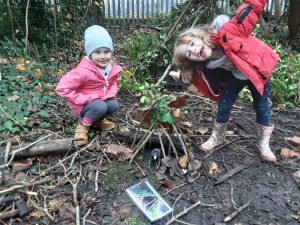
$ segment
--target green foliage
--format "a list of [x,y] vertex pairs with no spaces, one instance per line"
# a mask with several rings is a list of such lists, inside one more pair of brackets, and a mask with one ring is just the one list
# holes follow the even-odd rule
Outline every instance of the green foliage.
[[[8,64],[6,66],[1,65],[0,70],[1,75],[0,84],[0,124],[4,125],[0,127],[0,132],[2,135],[7,134],[21,134],[30,132],[34,128],[41,128],[48,129],[52,126],[51,119],[56,113],[57,107],[62,104],[59,97],[53,93],[54,85],[46,82],[48,80],[55,81],[52,70],[46,70],[47,66],[33,61],[23,59],[19,61],[27,61],[24,66],[21,62]],[[44,73],[37,73],[41,67],[44,69]]]
[[153,124],[155,120],[156,121],[160,123],[167,123],[171,125],[174,124],[174,120],[170,112],[170,109],[165,98],[163,98],[158,101],[158,102],[154,104],[153,108],[155,109],[154,114],[154,121],[152,121],[152,125]]
[[3,40],[0,40],[0,51],[3,58],[3,56],[14,57],[19,57],[25,55],[25,45],[24,40],[19,41],[21,40],[16,39],[15,42],[14,42],[10,40],[6,37],[5,36]]
[[165,37],[165,36],[158,33],[148,33],[144,31],[134,31],[130,39],[124,49],[126,55],[130,57],[131,63],[132,68],[134,68],[134,76],[137,81],[143,81],[148,80],[154,77],[153,75],[156,75],[158,67],[168,65],[170,58],[168,51],[164,49],[161,45]]
[[139,219],[138,214],[134,214],[136,215],[132,215],[126,218],[124,221],[126,225],[147,225]]
[[297,83],[299,86],[300,78],[300,55],[295,52],[288,50],[284,49],[280,44],[275,47],[276,52],[280,55],[280,60],[271,78],[271,93],[272,99],[276,101],[281,107],[288,108],[292,108],[300,106],[299,96],[298,95],[299,87],[297,87]]

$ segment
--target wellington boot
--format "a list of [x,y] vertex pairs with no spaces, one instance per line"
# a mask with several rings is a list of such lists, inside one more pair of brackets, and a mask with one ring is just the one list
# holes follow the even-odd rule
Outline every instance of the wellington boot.
[[265,126],[258,124],[258,148],[262,159],[268,162],[276,162],[276,157],[271,150],[269,146],[269,142],[274,126],[273,124],[268,125],[270,126]]
[[84,145],[88,143],[88,136],[89,128],[91,127],[87,126],[83,125],[84,124],[80,124],[76,127],[75,131],[74,140],[75,145],[78,146]]
[[215,122],[213,130],[211,135],[209,139],[204,143],[200,146],[200,149],[205,152],[207,152],[222,144],[223,142],[224,137],[229,123],[221,123]]
[[107,120],[106,119],[102,119],[102,120],[97,121],[95,125],[97,126],[102,130],[110,130],[114,128],[115,128],[115,123]]

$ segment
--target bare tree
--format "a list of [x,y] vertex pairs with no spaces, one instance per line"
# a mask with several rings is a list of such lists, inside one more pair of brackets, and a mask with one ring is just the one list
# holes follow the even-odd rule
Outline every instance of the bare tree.
[[297,37],[299,33],[300,27],[300,16],[299,12],[300,4],[300,0],[290,0],[289,12],[288,19],[289,38],[289,39],[292,43]]

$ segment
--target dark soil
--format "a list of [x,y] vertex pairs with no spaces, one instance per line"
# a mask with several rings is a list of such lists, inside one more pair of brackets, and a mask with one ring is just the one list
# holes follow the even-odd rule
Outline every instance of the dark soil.
[[[130,165],[120,157],[109,162],[100,149],[104,149],[109,144],[119,144],[111,132],[100,132],[96,129],[92,129],[91,138],[96,138],[98,145],[94,145],[76,155],[73,151],[66,155],[54,156],[45,156],[31,159],[32,163],[29,168],[23,170],[26,178],[39,180],[45,177],[49,177],[51,181],[37,187],[22,188],[14,193],[24,200],[30,207],[30,213],[25,216],[11,220],[3,220],[2,224],[58,224],[75,224],[76,209],[74,205],[73,190],[71,183],[75,184],[78,178],[77,195],[82,223],[89,224],[127,224],[151,224],[147,219],[132,202],[126,193],[126,188],[144,179],[149,181],[170,205],[174,207],[174,215],[178,214],[197,202],[201,201],[200,205],[178,219],[188,224],[206,225],[213,224],[222,224],[225,217],[250,200],[250,206],[227,224],[276,224],[285,225],[300,224],[300,196],[299,187],[291,175],[300,168],[299,163],[296,159],[283,159],[280,155],[281,148],[287,148],[300,152],[300,149],[286,142],[285,137],[300,136],[300,112],[296,110],[292,111],[273,109],[272,120],[275,128],[270,144],[278,159],[276,164],[266,163],[260,159],[256,146],[255,114],[250,103],[239,101],[232,112],[232,117],[228,131],[227,140],[232,142],[217,151],[207,158],[204,158],[204,153],[199,150],[199,145],[209,137],[213,123],[216,105],[196,94],[189,93],[187,96],[188,102],[186,108],[188,112],[183,121],[192,123],[192,128],[182,130],[185,134],[195,158],[202,162],[202,167],[192,175],[195,180],[191,181],[191,172],[181,176],[173,175],[167,170],[164,181],[157,178],[157,170],[153,165],[150,170],[148,166],[150,150],[146,149],[136,157],[135,162]],[[112,119],[122,127],[128,127],[128,120],[126,116],[137,107],[138,99],[121,93],[120,98],[121,109]],[[220,184],[214,185],[218,179],[229,171],[241,165],[246,165],[246,168]],[[220,172],[212,175],[208,173],[208,166],[212,162],[216,162]],[[165,224],[173,216],[170,215],[152,224]],[[9,203],[1,202],[1,211],[11,210]],[[8,177],[13,180],[19,172],[10,170]],[[47,208],[53,220],[38,208],[43,209]],[[209,128],[208,132],[202,135],[198,132],[203,128]],[[130,217],[137,217],[136,222],[128,222]],[[36,192],[36,195],[25,194],[26,191]],[[99,178],[95,181],[97,170]],[[182,224],[177,221],[172,224]],[[4,196],[12,196],[12,193]]]

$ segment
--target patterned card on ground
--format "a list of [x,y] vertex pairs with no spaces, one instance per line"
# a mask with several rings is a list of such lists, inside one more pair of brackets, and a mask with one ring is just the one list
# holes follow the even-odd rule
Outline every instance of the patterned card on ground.
[[143,181],[133,186],[126,189],[127,192],[131,198],[138,207],[146,216],[151,222],[153,222],[162,218],[168,214],[172,211],[172,209],[167,203],[155,190],[150,184],[148,181]]

